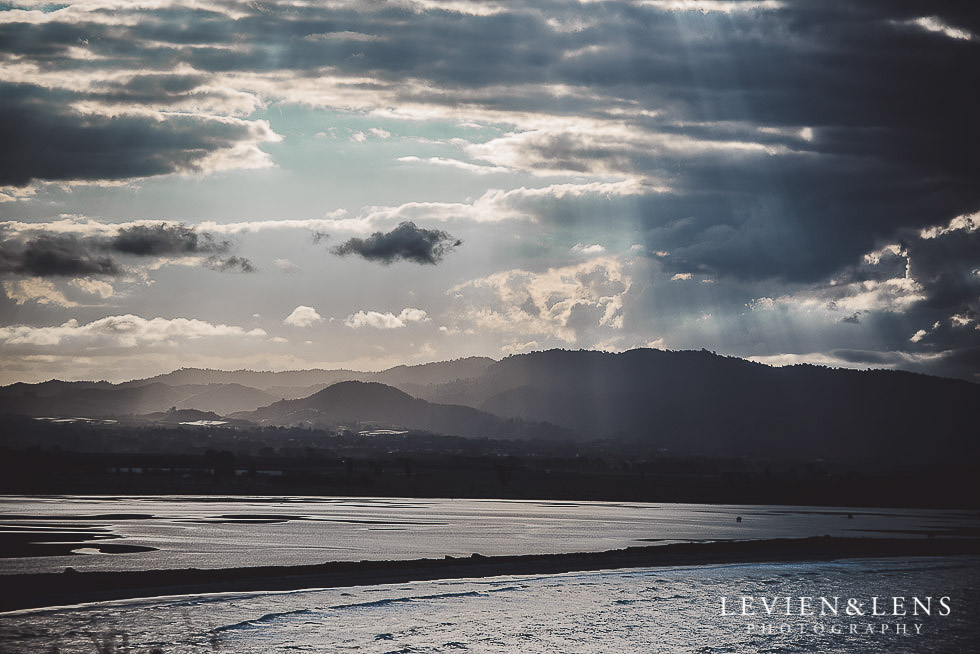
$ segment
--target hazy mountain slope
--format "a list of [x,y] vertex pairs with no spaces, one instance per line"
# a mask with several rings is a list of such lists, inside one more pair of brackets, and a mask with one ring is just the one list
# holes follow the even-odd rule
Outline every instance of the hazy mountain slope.
[[154,383],[162,383],[173,386],[188,384],[210,385],[215,384],[236,384],[261,390],[265,390],[274,386],[307,387],[322,383],[330,384],[371,374],[345,370],[325,370],[319,369],[276,372],[241,370],[233,371],[187,368],[183,368],[172,372],[141,380],[128,381],[122,386],[139,386]]
[[217,413],[222,415],[253,410],[280,399],[300,399],[342,381],[377,381],[412,392],[425,392],[432,384],[446,384],[480,375],[495,360],[479,357],[411,366],[400,366],[379,372],[363,372],[347,370],[311,370],[268,372],[242,370],[232,371],[186,368],[150,378],[114,384],[106,382],[67,382],[54,380],[37,384],[16,383],[0,388],[0,411],[33,415],[66,415],[103,416],[164,411],[174,406]]
[[369,424],[416,429],[463,436],[509,438],[543,437],[548,438],[574,436],[570,431],[561,430],[549,425],[534,425],[521,420],[507,420],[470,407],[435,404],[414,398],[395,388],[375,382],[348,381],[336,384],[306,398],[281,401],[253,412],[234,414],[235,418],[247,420],[261,424],[280,425],[315,424],[322,425],[349,424]]
[[480,375],[495,360],[483,357],[470,357],[455,360],[408,366],[403,365],[378,372],[365,372],[342,369],[338,370],[317,369],[273,372],[244,370],[228,371],[206,369],[184,368],[158,376],[122,383],[121,387],[148,385],[152,383],[162,383],[172,386],[188,385],[236,384],[268,392],[279,397],[319,386],[318,390],[342,381],[374,381],[397,387],[401,384],[420,385],[443,384]]
[[74,381],[49,380],[41,383],[24,383],[20,382],[0,387],[0,402],[8,401],[29,400],[39,398],[52,397],[67,390],[79,390],[89,388],[113,388],[114,386],[108,382]]
[[410,366],[399,366],[371,375],[369,380],[400,388],[402,385],[421,386],[450,383],[481,376],[488,367],[496,363],[493,359],[482,357],[471,357],[461,359]]
[[151,413],[166,410],[180,402],[187,392],[159,383],[144,386],[127,388],[120,388],[108,386],[77,387],[68,387],[51,396],[30,398],[4,398],[0,403],[0,409],[13,413],[37,416],[66,416],[93,417]]
[[225,415],[232,413],[252,410],[269,404],[279,399],[274,395],[257,389],[236,384],[212,384],[207,386],[205,391],[182,400],[177,406],[183,409],[193,409]]

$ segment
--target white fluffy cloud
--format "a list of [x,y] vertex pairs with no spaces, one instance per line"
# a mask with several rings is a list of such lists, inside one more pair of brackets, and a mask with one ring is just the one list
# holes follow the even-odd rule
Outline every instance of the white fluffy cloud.
[[69,284],[90,295],[96,296],[102,299],[107,299],[115,294],[115,290],[112,285],[106,282],[89,278],[78,278],[70,280]]
[[388,312],[366,311],[362,310],[348,316],[345,320],[345,325],[353,329],[368,327],[378,329],[396,329],[405,327],[411,323],[420,323],[430,321],[427,312],[421,309],[406,307],[398,315]]
[[107,317],[84,324],[72,319],[58,326],[40,327],[17,325],[0,328],[0,347],[22,349],[69,347],[82,348],[89,352],[103,348],[131,348],[161,345],[175,346],[184,341],[221,337],[258,338],[265,337],[267,332],[259,328],[248,330],[238,326],[211,323],[196,319],[178,318],[168,319],[159,317],[148,319],[131,314]]
[[283,325],[302,328],[307,328],[312,326],[317,323],[321,322],[325,319],[312,307],[301,305],[295,308],[283,321]]
[[[816,285],[801,291],[777,297],[761,297],[748,302],[747,306],[754,311],[772,310],[778,307],[784,307],[809,313],[816,311],[827,313],[844,312],[850,314],[872,312],[904,313],[911,307],[927,298],[923,285],[911,275],[909,255],[900,245],[890,244],[864,255],[864,262],[867,268],[850,270],[845,278],[835,278],[822,285]],[[896,258],[903,260],[904,275],[876,280],[874,274],[877,268]],[[912,339],[913,343],[920,341],[922,336]]]
[[[19,306],[29,302],[71,308],[81,304],[65,295],[65,291],[61,288],[54,281],[37,277],[32,277],[23,279],[4,280],[2,284],[5,294]],[[107,299],[115,294],[115,289],[111,284],[99,280],[87,278],[74,278],[67,282],[68,289],[75,289],[75,294],[79,292],[103,300]]]
[[49,304],[64,307],[75,307],[79,305],[75,302],[70,300],[57,288],[53,282],[39,278],[30,278],[21,280],[4,280],[3,287],[6,295],[18,305],[22,305],[28,302],[35,302],[39,304]]
[[578,243],[570,249],[573,253],[588,256],[601,254],[605,252],[605,248],[599,244],[593,244],[585,245],[581,243]]
[[960,231],[971,233],[980,229],[980,212],[976,212],[971,214],[965,214],[957,216],[950,220],[948,224],[934,226],[921,230],[920,237],[925,240],[930,240],[953,232]]
[[523,270],[511,270],[472,280],[453,288],[448,292],[462,305],[456,316],[458,331],[479,330],[517,337],[540,337],[535,340],[557,339],[567,343],[576,343],[582,333],[601,328],[617,330],[623,326],[623,300],[632,283],[621,262],[613,257],[602,257],[580,264],[549,269],[539,273]]
[[951,26],[934,16],[927,16],[918,18],[908,22],[928,32],[939,33],[952,39],[971,41],[976,39],[975,35],[967,30]]

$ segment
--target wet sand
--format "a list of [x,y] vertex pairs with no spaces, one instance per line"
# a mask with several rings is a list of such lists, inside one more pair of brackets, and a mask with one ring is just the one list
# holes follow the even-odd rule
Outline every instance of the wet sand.
[[369,585],[453,578],[472,578],[505,575],[553,574],[566,572],[641,567],[800,561],[822,561],[845,558],[980,555],[980,539],[966,538],[844,538],[825,536],[808,538],[682,543],[637,547],[593,553],[565,553],[510,556],[471,556],[389,561],[333,562],[314,565],[205,569],[184,569],[116,572],[79,572],[69,569],[62,573],[2,575],[4,591],[0,601],[0,611],[76,604],[85,602],[206,593],[275,591]]

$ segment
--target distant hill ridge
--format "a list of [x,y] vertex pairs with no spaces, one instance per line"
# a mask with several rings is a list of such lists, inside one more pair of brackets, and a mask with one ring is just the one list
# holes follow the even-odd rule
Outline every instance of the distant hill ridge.
[[260,424],[295,426],[299,425],[324,426],[376,424],[381,426],[421,430],[465,436],[514,439],[532,437],[555,438],[571,438],[577,435],[570,430],[562,430],[550,425],[532,424],[520,419],[504,419],[471,407],[431,403],[411,396],[393,387],[376,382],[346,381],[331,386],[306,398],[281,401],[253,412],[234,414],[234,418]]
[[978,441],[975,412],[980,403],[980,384],[901,371],[832,369],[808,364],[778,368],[706,351],[673,351],[638,349],[616,354],[600,352],[555,350],[511,356],[489,367],[482,376],[463,383],[431,387],[423,397],[432,401],[447,401],[477,407],[501,416],[548,421],[594,437],[619,437],[650,442],[669,449],[730,456],[745,454],[820,458],[875,457],[886,459],[959,455],[978,457]]
[[401,365],[381,372],[317,369],[279,372],[242,370],[235,371],[183,368],[158,376],[115,384],[87,381],[70,382],[53,380],[37,384],[17,383],[0,388],[0,411],[39,416],[48,414],[94,416],[142,414],[164,411],[172,407],[194,409],[226,414],[253,410],[281,399],[298,399],[342,381],[376,381],[398,386],[407,391],[417,391],[424,386],[449,382],[478,375],[495,360],[481,356],[412,366]]
[[[0,410],[37,416],[68,415],[94,417],[165,411],[171,407],[208,411],[261,424],[378,424],[466,435],[509,437],[572,435],[587,439],[610,438],[645,444],[655,449],[718,456],[796,457],[897,462],[904,460],[978,460],[976,409],[980,404],[980,384],[899,371],[831,369],[807,364],[778,368],[709,352],[638,349],[620,353],[554,350],[510,356],[500,361],[472,358],[371,372],[309,370],[277,373],[185,370],[126,384],[51,382],[0,387]],[[261,388],[241,382],[263,383]]]
[[345,369],[316,369],[285,371],[260,371],[244,370],[228,371],[211,369],[183,368],[159,376],[127,382],[121,385],[144,385],[157,382],[173,385],[196,384],[237,384],[263,390],[279,387],[307,387],[318,384],[329,385],[342,381],[376,381],[389,384],[401,382],[419,384],[442,383],[478,375],[495,360],[484,357],[470,357],[460,359],[408,366],[401,365],[378,372],[368,372]]

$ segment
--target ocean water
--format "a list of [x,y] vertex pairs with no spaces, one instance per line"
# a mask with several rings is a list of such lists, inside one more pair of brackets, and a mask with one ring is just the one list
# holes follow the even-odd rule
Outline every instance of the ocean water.
[[[980,651],[980,559],[973,557],[870,559],[831,562],[694,566],[436,581],[293,592],[230,594],[130,600],[0,614],[0,651],[5,653],[208,652],[249,653],[326,652],[409,653],[418,652],[552,652],[735,653],[762,652],[865,653],[878,652],[959,654]],[[758,597],[827,597],[852,598],[867,607],[873,597],[890,598],[932,598],[932,615],[878,616],[721,615],[721,598]],[[948,616],[938,609],[939,598],[947,598]]]
[[313,564],[322,562],[455,556],[524,554],[606,550],[683,541],[806,537],[818,535],[867,536],[980,535],[978,514],[961,511],[760,506],[494,500],[287,497],[265,498],[35,496],[0,498],[0,574],[59,572],[70,566],[78,570],[129,570]]

